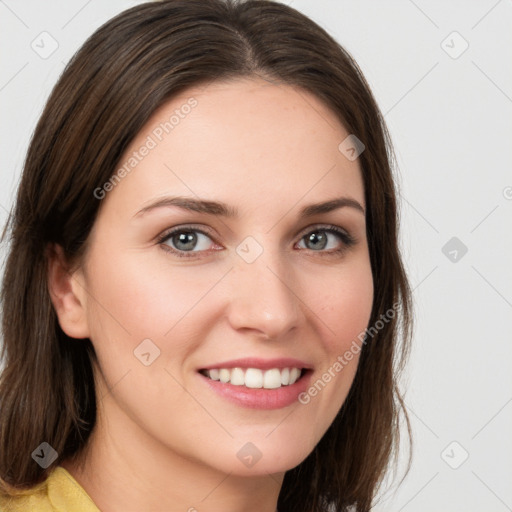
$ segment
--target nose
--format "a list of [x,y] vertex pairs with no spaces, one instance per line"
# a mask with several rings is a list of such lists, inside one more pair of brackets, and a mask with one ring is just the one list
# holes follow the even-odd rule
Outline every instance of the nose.
[[228,316],[229,322],[234,329],[241,331],[253,331],[259,335],[274,340],[281,338],[298,326],[300,315],[300,301],[293,289],[294,282],[290,267],[278,258],[260,257],[250,264],[240,259],[235,263],[235,267],[231,273],[231,289]]

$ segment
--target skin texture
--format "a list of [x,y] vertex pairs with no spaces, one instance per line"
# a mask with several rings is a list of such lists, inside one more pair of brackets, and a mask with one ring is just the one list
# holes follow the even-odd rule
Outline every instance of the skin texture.
[[[120,167],[155,129],[193,96],[198,104],[105,196],[90,236],[84,266],[69,275],[58,248],[50,264],[50,290],[62,329],[73,338],[91,338],[100,365],[95,371],[99,417],[86,450],[84,468],[70,461],[62,461],[103,512],[146,510],[189,511],[274,511],[285,471],[298,465],[320,440],[344,402],[359,363],[357,354],[306,406],[298,402],[278,410],[259,410],[238,406],[212,392],[197,372],[202,366],[242,357],[297,357],[313,366],[312,384],[350,347],[369,322],[373,297],[373,285],[363,213],[349,206],[301,220],[297,216],[303,206],[344,196],[358,201],[364,207],[364,189],[359,161],[349,161],[337,148],[349,134],[323,102],[306,91],[256,78],[213,83],[183,91],[155,113],[121,160]],[[159,208],[138,216],[137,212],[154,200],[172,194],[222,202],[239,211],[236,218],[187,211],[176,206]],[[178,238],[159,244],[156,238],[173,227],[191,225],[211,233],[200,237],[191,257],[179,257],[167,251]],[[306,244],[305,235],[333,224],[356,238],[356,243],[337,254],[332,251],[345,245],[336,234],[329,234],[326,248]],[[137,346],[148,337],[160,349],[160,355],[147,367],[133,354]],[[249,264],[235,250],[246,237],[253,237],[264,252]],[[263,454],[255,465],[246,468],[236,454],[249,441]]]

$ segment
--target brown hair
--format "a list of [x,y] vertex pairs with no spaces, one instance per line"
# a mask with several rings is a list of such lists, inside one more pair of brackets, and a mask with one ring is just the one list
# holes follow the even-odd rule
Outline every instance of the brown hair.
[[331,426],[312,452],[301,464],[286,473],[278,502],[280,511],[344,511],[354,504],[358,512],[370,510],[391,458],[397,463],[400,412],[411,435],[409,421],[397,383],[408,354],[412,329],[411,293],[398,248],[399,215],[391,164],[395,163],[385,123],[365,79],[351,56],[325,31],[301,13],[281,3],[258,0],[171,0],[141,4],[119,14],[97,30],[74,56],[53,89],[29,146],[15,204],[4,235],[10,234],[10,246],[1,290],[3,342],[1,354],[5,367],[0,378],[0,490],[9,496],[44,481],[53,467],[42,469],[30,455],[41,442],[48,442],[63,460],[81,451],[95,423],[96,403],[92,366],[95,355],[90,339],[78,343],[64,334],[59,325],[48,291],[47,248],[59,243],[69,261],[79,266],[101,202],[93,192],[112,177],[122,154],[153,113],[170,98],[193,85],[229,78],[259,76],[309,91],[325,102],[351,134],[355,134],[366,147],[360,157],[365,190],[367,234],[374,285],[374,300],[369,327],[380,321],[383,327],[365,338],[355,379],[348,396]]

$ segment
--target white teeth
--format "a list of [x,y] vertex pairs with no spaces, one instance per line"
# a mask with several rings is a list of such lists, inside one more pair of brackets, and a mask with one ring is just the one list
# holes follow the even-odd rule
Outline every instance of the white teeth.
[[252,368],[248,368],[245,373],[245,386],[251,388],[263,388],[263,372],[259,369]]
[[289,368],[283,368],[285,369],[281,370],[281,385],[289,385],[290,381],[290,373]]
[[271,369],[266,371],[265,372],[263,378],[263,387],[267,389],[273,389],[281,387],[281,372],[277,369]]
[[247,368],[245,369],[237,367],[228,369],[224,368],[206,370],[205,375],[214,380],[219,380],[223,383],[231,383],[232,385],[243,386],[255,389],[259,388],[274,389],[293,384],[297,381],[301,374],[301,370],[295,367],[291,368],[262,370],[255,368]]
[[213,369],[209,371],[209,377],[213,380],[219,380],[219,370],[217,369]]
[[231,370],[231,374],[230,383],[234,385],[244,385],[245,382],[244,377],[244,371],[240,368],[234,368]]
[[290,383],[293,383],[299,378],[300,374],[300,370],[297,368],[291,368],[290,373]]

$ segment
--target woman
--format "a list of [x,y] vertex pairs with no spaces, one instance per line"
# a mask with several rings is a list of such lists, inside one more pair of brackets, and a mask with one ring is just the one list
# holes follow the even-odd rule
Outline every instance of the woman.
[[119,14],[94,33],[69,64],[54,89],[33,135],[10,222],[10,247],[2,287],[4,370],[0,382],[1,510],[166,511],[285,511],[370,510],[399,439],[398,414],[404,405],[396,384],[411,339],[410,292],[398,249],[396,194],[391,169],[391,146],[384,122],[367,84],[353,59],[322,29],[291,7],[268,1],[170,0],[143,4]]

